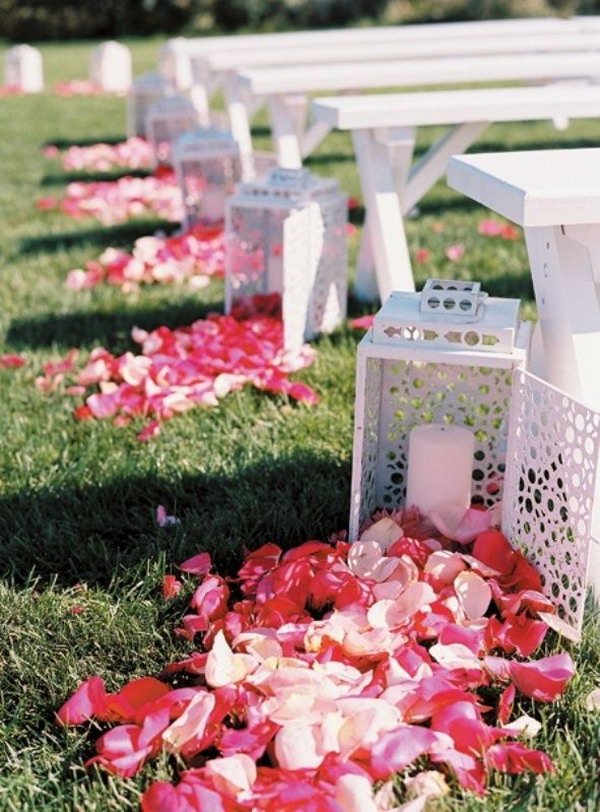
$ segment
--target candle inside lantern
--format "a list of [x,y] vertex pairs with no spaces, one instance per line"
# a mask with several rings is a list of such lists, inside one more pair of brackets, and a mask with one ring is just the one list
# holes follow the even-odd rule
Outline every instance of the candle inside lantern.
[[471,489],[475,441],[474,434],[466,428],[452,425],[428,424],[415,427],[409,434],[408,466],[406,500],[407,507],[416,506],[424,516],[428,516],[436,507],[447,504],[463,505],[466,511],[471,505]]

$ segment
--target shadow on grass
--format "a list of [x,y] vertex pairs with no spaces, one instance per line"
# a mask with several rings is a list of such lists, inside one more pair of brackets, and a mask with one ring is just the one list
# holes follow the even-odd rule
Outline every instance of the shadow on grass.
[[52,139],[44,143],[43,147],[54,146],[61,150],[65,150],[72,146],[89,146],[101,143],[112,145],[115,145],[124,141],[125,140],[123,136],[117,136],[101,137],[71,139],[63,138]]
[[[560,148],[570,149],[581,148],[591,148],[600,146],[600,138],[586,138],[569,136],[569,130],[561,132],[556,130],[554,139],[521,140],[517,138],[509,145],[503,140],[494,141],[483,138],[475,142],[467,151],[472,152],[505,152],[509,149],[526,151],[533,150],[550,150]],[[524,125],[520,122],[519,129]]]
[[328,153],[308,156],[304,163],[308,166],[317,166],[322,165],[326,166],[330,164],[354,162],[355,160],[354,152],[344,153],[338,152],[340,153]]
[[252,125],[251,130],[252,137],[269,137],[271,134],[271,128],[267,125]]
[[73,182],[113,182],[125,176],[141,178],[147,177],[152,173],[148,170],[133,170],[122,167],[114,170],[102,172],[70,171],[66,171],[61,173],[47,174],[40,182],[40,186],[49,186],[62,185]]
[[[174,480],[151,475],[118,479],[102,485],[74,486],[55,491],[41,490],[0,498],[0,536],[3,540],[2,573],[20,585],[33,573],[45,582],[55,577],[61,585],[70,586],[79,581],[102,586],[132,577],[126,570],[140,568],[163,553],[170,564],[202,550],[211,551],[219,573],[233,573],[243,555],[244,548],[253,549],[270,540],[288,548],[307,539],[326,539],[331,532],[347,527],[350,464],[301,451],[285,458],[265,458],[256,464],[240,467],[230,475],[201,472]],[[155,523],[155,510],[160,503],[180,518],[182,524],[161,530]]]
[[51,346],[66,349],[100,343],[110,348],[112,352],[118,353],[132,347],[131,329],[134,325],[147,330],[151,330],[163,325],[172,328],[187,325],[211,312],[223,312],[223,302],[206,303],[190,296],[175,304],[164,304],[153,307],[132,307],[119,310],[84,312],[61,314],[48,313],[30,318],[14,319],[7,330],[7,341],[15,347],[38,349]]
[[167,221],[157,220],[135,220],[112,226],[97,225],[91,228],[80,231],[65,232],[25,238],[20,244],[20,253],[24,255],[50,253],[85,246],[94,246],[100,249],[111,246],[124,247],[131,247],[137,238],[150,235],[159,230],[169,234],[177,230],[179,224]]

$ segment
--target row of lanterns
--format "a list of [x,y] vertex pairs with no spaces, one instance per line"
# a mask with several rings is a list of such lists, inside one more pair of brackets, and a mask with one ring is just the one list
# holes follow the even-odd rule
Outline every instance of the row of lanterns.
[[[126,46],[115,41],[107,41],[93,49],[90,56],[90,81],[101,90],[108,92],[125,93],[130,89],[132,82],[132,61],[130,49]],[[40,93],[44,87],[43,64],[40,50],[27,44],[21,44],[8,49],[5,56],[4,85],[25,93]]]
[[[518,300],[486,296],[478,283],[430,279],[420,293],[394,292],[383,305],[358,348],[350,526],[350,540],[358,538],[362,525],[377,509],[416,505],[425,516],[448,504],[461,513],[474,503],[489,509],[502,502],[502,528],[512,542],[523,548],[539,567],[548,593],[558,604],[562,617],[574,626],[581,626],[588,573],[600,595],[600,561],[591,538],[597,464],[600,447],[600,415],[527,371],[531,323],[520,321]],[[226,308],[228,312],[256,294],[276,294],[280,299],[286,349],[295,349],[320,334],[332,332],[345,318],[347,295],[347,202],[335,180],[323,179],[304,169],[294,170],[275,167],[255,178],[255,167],[244,166],[232,134],[208,123],[191,100],[158,74],[147,74],[134,82],[128,94],[128,132],[149,137],[158,162],[169,162],[175,167],[184,203],[184,227],[225,222],[226,260]]]
[[[443,505],[453,505],[459,513],[473,504],[489,509],[502,503],[502,530],[538,565],[548,593],[557,603],[562,617],[576,627],[581,625],[588,579],[600,595],[600,561],[592,533],[596,470],[600,445],[600,415],[527,371],[532,324],[519,320],[519,300],[488,297],[477,283],[430,279],[421,293],[395,292],[383,305],[358,349],[350,528],[350,540],[358,538],[363,523],[378,509],[415,505],[427,516]],[[146,130],[158,154],[162,148],[176,168],[184,200],[186,224],[215,222],[226,213],[226,310],[257,293],[277,293],[280,297],[286,347],[292,348],[338,326],[345,316],[347,291],[346,202],[336,182],[322,179],[307,171],[276,168],[259,180],[250,180],[230,132],[202,127],[177,136],[194,116],[192,103],[169,86],[168,98],[147,107]],[[157,77],[141,81],[147,87],[166,82]],[[129,99],[137,99],[135,85]]]

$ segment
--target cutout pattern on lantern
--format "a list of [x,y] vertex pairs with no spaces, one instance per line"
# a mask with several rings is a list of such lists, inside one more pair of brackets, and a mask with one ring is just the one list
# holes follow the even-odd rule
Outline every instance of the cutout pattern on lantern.
[[560,615],[573,626],[580,627],[583,617],[598,457],[600,449],[600,414],[589,409],[559,390],[528,373],[516,372],[514,380],[514,393],[503,512],[503,527],[507,536],[536,566],[541,574],[546,594],[558,605]]
[[[525,365],[530,336],[530,324],[519,320],[519,301],[488,297],[480,291],[477,282],[466,286],[446,280],[430,280],[421,293],[397,292],[392,294],[375,317],[372,327],[362,341],[358,350],[350,539],[356,539],[364,522],[379,508],[395,509],[404,506],[406,493],[409,433],[417,426],[431,424],[453,424],[473,431],[475,440],[471,488],[473,502],[490,508],[502,499],[513,370]],[[429,330],[439,333],[471,331],[496,338],[498,343],[471,347],[467,342],[457,346],[427,340]],[[443,295],[455,285],[458,304],[442,316],[431,314],[427,300],[432,293]]]
[[322,179],[305,170],[293,170],[277,168],[260,181],[240,185],[237,194],[228,201],[226,228],[226,307],[227,311],[258,293],[280,295],[285,345],[289,349],[296,349],[305,341],[311,340],[321,333],[332,332],[345,317],[347,288],[346,227],[347,211],[346,201],[335,181]]
[[[458,367],[454,365],[413,361],[381,361],[381,389],[385,393],[378,416],[374,407],[368,408],[367,433],[375,437],[379,436],[379,446],[376,453],[370,448],[368,454],[369,468],[374,465],[378,470],[369,477],[378,482],[378,490],[367,501],[382,507],[393,508],[403,504],[405,496],[409,432],[416,426],[429,423],[462,425],[472,430],[475,436],[475,454],[473,476],[473,502],[492,507],[499,499],[504,474],[507,437],[506,417],[510,404],[512,377],[510,369],[483,367]],[[379,419],[379,430],[369,422]]]

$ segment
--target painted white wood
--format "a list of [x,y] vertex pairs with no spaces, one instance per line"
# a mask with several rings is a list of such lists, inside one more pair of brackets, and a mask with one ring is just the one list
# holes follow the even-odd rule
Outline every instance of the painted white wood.
[[293,107],[285,96],[274,95],[271,99],[269,104],[272,124],[273,138],[279,165],[286,168],[300,168],[302,164],[302,156],[298,133],[298,120]]
[[253,152],[250,123],[250,118],[247,107],[247,96],[240,84],[236,81],[234,76],[230,74],[225,78],[224,89],[225,98],[228,112],[230,128],[233,136],[239,147],[243,170],[243,180],[250,180],[254,178],[254,169]]
[[34,93],[43,91],[43,66],[41,52],[32,46],[25,44],[15,46],[7,50],[5,56],[4,82],[7,86],[15,88],[24,93]]
[[[324,65],[298,66],[288,69],[263,69],[259,71],[241,71],[236,78],[247,94],[255,95],[259,93],[269,99],[275,95],[280,97],[292,93],[304,93],[340,87],[359,89],[370,89],[388,86],[417,86],[431,84],[447,84],[472,81],[475,77],[480,81],[504,80],[523,81],[544,81],[577,76],[592,78],[600,77],[600,54],[536,54],[517,59],[513,57],[485,57],[442,60],[438,59],[369,63],[345,63],[329,67]],[[305,158],[309,153],[309,148],[318,145],[333,122],[320,118],[315,122],[319,129],[310,131],[311,138],[300,133],[298,149]]]
[[549,382],[594,408],[600,407],[600,376],[597,369],[600,356],[600,149],[504,153],[475,156],[457,156],[452,159],[449,174],[450,185],[524,227],[539,315],[540,330],[544,349],[545,372]]
[[454,125],[444,136],[431,146],[410,171],[406,183],[406,188],[402,194],[403,208],[405,215],[409,213],[421,199],[445,173],[448,161],[453,154],[466,150],[488,126],[488,122],[472,122]]
[[[390,163],[386,145],[379,142],[373,133],[363,130],[353,132],[354,145],[366,208],[371,214],[369,225],[369,240],[375,261],[378,289],[383,302],[393,290],[414,290],[414,283],[402,217],[401,207],[393,170]],[[358,290],[360,294],[363,290],[359,283]]]
[[90,80],[96,84],[104,91],[122,93],[127,92],[131,86],[132,80],[132,58],[130,49],[121,43],[112,40],[103,43],[92,50],[90,57]]
[[410,25],[332,29],[317,31],[289,32],[270,34],[223,36],[214,37],[176,38],[168,40],[161,50],[161,55],[170,48],[189,55],[212,53],[234,49],[241,55],[246,52],[276,48],[284,50],[299,46],[324,47],[332,43],[343,43],[349,45],[373,42],[383,43],[396,42],[406,45],[421,41],[449,42],[458,39],[480,39],[484,37],[504,36],[512,38],[565,33],[593,33],[600,30],[600,26],[594,25],[592,17],[565,19],[536,17],[532,18]]
[[[448,168],[448,182],[452,187],[523,226],[571,225],[600,222],[600,150],[592,148],[496,153],[481,155],[458,156],[452,159]],[[600,107],[589,99],[588,116],[598,116]],[[600,97],[600,88],[586,90]],[[571,88],[571,93],[579,92],[580,88]]]
[[[478,41],[484,55],[471,56],[472,45],[463,46],[463,52],[450,58],[435,56],[433,46],[427,59],[409,59],[403,51],[401,59],[385,60],[380,48],[371,55],[369,61],[362,61],[359,53],[355,59],[328,65],[321,57],[316,61],[284,67],[279,63],[275,71],[273,67],[252,69],[245,67],[239,72],[240,82],[254,95],[266,95],[276,93],[307,93],[350,88],[356,90],[420,85],[511,80],[532,81],[562,80],[571,78],[600,76],[600,53],[596,51],[570,50],[560,54],[556,48],[550,53],[533,53],[529,51],[516,56],[518,49],[513,45],[506,55],[497,55],[484,49],[485,41]],[[593,45],[597,50],[600,46],[600,36]],[[572,50],[582,45],[573,40]]]
[[[316,100],[313,104],[316,119],[343,128],[341,122],[356,133],[363,131],[377,132],[376,122],[383,120],[389,125],[449,124],[454,126],[411,170],[407,183],[396,188],[397,198],[403,215],[409,213],[423,195],[444,173],[447,160],[454,151],[468,148],[488,124],[496,120],[546,119],[562,109],[571,117],[600,116],[600,94],[597,87],[524,88],[443,91],[397,94],[380,94],[365,97],[347,96]],[[502,194],[499,190],[500,183],[494,186],[493,205],[486,199],[485,172],[468,171],[472,163],[476,170],[479,160],[485,161],[489,156],[466,156],[462,191],[519,223],[518,211],[521,196],[509,185]],[[361,252],[357,278],[359,295],[363,298],[371,297],[375,288],[369,276],[369,254],[366,244]],[[381,241],[392,243],[401,225],[399,221],[385,231],[376,221],[379,215],[375,212],[367,218],[367,229],[377,229]],[[548,180],[551,176],[542,166],[529,164],[533,176],[542,176]],[[393,249],[387,247],[377,252],[373,249],[373,258],[376,264]],[[533,153],[527,152],[523,162],[528,163]],[[367,183],[366,175],[361,171],[361,184]],[[515,99],[511,117],[510,99]],[[482,112],[486,113],[487,121],[481,121]]]
[[315,118],[344,131],[365,128],[399,126],[418,126],[442,124],[456,124],[486,120],[491,121],[539,120],[548,119],[559,113],[575,118],[596,117],[600,108],[600,93],[597,87],[521,87],[433,91],[328,97],[319,98],[313,101],[312,111]]

